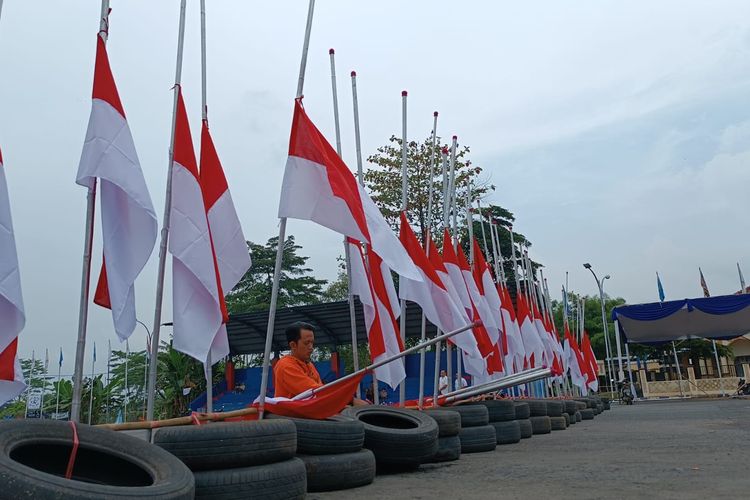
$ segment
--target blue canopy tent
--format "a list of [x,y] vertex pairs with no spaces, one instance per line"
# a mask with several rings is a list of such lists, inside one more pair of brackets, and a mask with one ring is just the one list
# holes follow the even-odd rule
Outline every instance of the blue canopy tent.
[[750,333],[750,294],[742,294],[670,301],[621,306],[613,309],[612,318],[627,343],[656,344],[679,340],[697,338],[724,340],[735,338]]

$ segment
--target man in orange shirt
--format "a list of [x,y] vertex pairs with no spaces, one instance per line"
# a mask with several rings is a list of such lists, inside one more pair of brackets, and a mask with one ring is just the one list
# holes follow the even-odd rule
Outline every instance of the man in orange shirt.
[[274,397],[280,397],[291,398],[309,389],[316,388],[323,385],[318,371],[310,360],[314,345],[314,326],[301,322],[296,322],[288,327],[285,332],[291,353],[283,357],[276,363],[273,369],[275,392]]

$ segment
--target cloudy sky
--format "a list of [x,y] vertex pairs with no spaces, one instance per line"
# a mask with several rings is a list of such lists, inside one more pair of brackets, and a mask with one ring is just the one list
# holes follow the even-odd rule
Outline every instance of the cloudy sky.
[[[737,261],[750,276],[750,200],[750,3],[743,1],[706,1],[450,2],[354,2],[319,0],[315,14],[304,94],[307,112],[332,141],[333,129],[328,48],[336,48],[344,159],[355,166],[349,71],[357,70],[365,156],[400,130],[401,90],[409,90],[409,135],[421,139],[430,134],[433,110],[441,112],[437,132],[446,138],[456,133],[499,189],[488,201],[504,205],[517,215],[517,228],[534,242],[533,257],[545,264],[551,290],[558,290],[569,270],[571,289],[593,295],[597,286],[580,264],[589,261],[600,275],[611,274],[606,290],[633,303],[656,300],[655,270],[660,272],[668,299],[700,295],[697,266],[701,266],[713,295],[738,290]],[[88,120],[99,5],[95,0],[66,2],[5,0],[0,21],[0,139],[10,191],[27,317],[19,348],[24,358],[49,347],[53,365],[60,345],[65,350],[64,374],[72,371],[77,325],[86,192],[74,180]],[[257,242],[277,234],[276,206],[283,172],[307,6],[305,1],[248,2],[208,1],[208,105],[213,137],[224,165],[246,236]],[[109,56],[154,204],[161,220],[167,171],[179,1],[112,0]],[[188,0],[183,87],[196,140],[200,116],[199,0]],[[297,237],[318,277],[334,278],[341,237],[304,222],[291,221],[288,230]],[[138,317],[152,327],[157,251],[137,283]],[[101,370],[108,338],[115,342],[109,312],[92,305],[88,336],[97,342]],[[145,329],[138,327],[131,348],[144,348]],[[169,286],[165,298],[164,321],[171,319]],[[98,237],[94,255],[101,254]]]

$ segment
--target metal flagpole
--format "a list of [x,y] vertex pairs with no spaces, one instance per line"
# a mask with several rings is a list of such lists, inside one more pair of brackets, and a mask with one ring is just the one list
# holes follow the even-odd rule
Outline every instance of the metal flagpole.
[[[628,342],[624,343],[627,360],[628,378],[629,378],[631,394],[634,398],[636,397],[635,386],[633,380],[632,372],[630,355],[629,353]],[[615,326],[616,332],[619,336],[619,321],[615,319]]]
[[[428,191],[427,224],[427,232],[424,236],[425,250],[428,257],[430,253],[430,246],[426,242],[431,238],[432,232],[432,204],[434,192],[435,149],[436,147],[436,131],[438,115],[436,110],[433,115],[434,120],[433,125],[430,156],[431,156],[430,167],[430,173],[428,179],[429,184]],[[420,351],[419,380],[418,407],[423,408],[425,375],[425,360],[426,352],[424,349]],[[421,320],[421,330],[420,341],[424,342],[426,338],[426,317],[423,310]]]
[[673,352],[675,363],[675,367],[677,371],[679,380],[679,386],[681,397],[685,397],[684,396],[682,385],[682,381],[683,381],[679,364],[679,361],[677,356],[675,343],[676,342],[672,341]]
[[88,425],[91,425],[92,420],[93,406],[94,393],[95,383],[95,370],[96,354],[95,341],[93,344],[92,368],[91,373],[91,382],[90,399],[88,419]]
[[[441,151],[442,165],[442,173],[443,229],[447,229],[449,225],[449,205],[448,190],[449,186],[448,175],[448,152],[447,147],[443,147]],[[435,358],[433,380],[433,406],[437,406],[437,398],[439,395],[439,379],[441,351],[441,342],[436,342],[434,351],[435,353]],[[446,343],[447,363],[451,355],[449,349],[450,344]],[[436,334],[440,334],[439,328]]]
[[124,380],[125,387],[124,410],[124,422],[127,422],[128,406],[130,395],[129,385],[128,381],[129,371],[129,359],[130,355],[129,348],[129,342],[126,338],[126,347],[124,369],[125,369]]
[[[110,375],[111,353],[111,342],[112,341],[108,340],[108,345],[107,368],[107,374],[106,383],[109,390],[110,383]],[[110,413],[110,402],[111,404],[110,392],[111,391],[107,390],[107,399],[106,418],[106,422],[109,423]]]
[[60,356],[58,366],[58,381],[57,385],[56,406],[56,419],[59,418],[59,403],[60,391],[61,377],[62,355],[62,348],[60,348]]
[[[714,339],[712,339],[713,349],[716,362],[718,376],[719,378],[719,383],[722,395],[723,398],[726,394],[723,386],[722,373],[718,352],[716,342]],[[626,346],[627,348],[627,343]]]
[[45,348],[45,354],[44,373],[42,381],[41,394],[40,418],[44,420],[44,398],[45,394],[48,371],[49,359],[48,354],[48,350],[49,349]]
[[[270,362],[270,358],[274,328],[275,318],[278,296],[279,285],[287,219],[286,217],[281,217],[279,224],[279,232],[273,279],[271,299],[269,309],[269,318],[265,342],[261,385],[259,397],[258,418],[263,419],[266,394],[268,383],[268,373]],[[315,0],[310,0],[309,3],[307,19],[296,95],[297,99],[302,97],[308,50],[313,17]]]
[[[405,89],[402,94],[402,199],[401,210],[405,213],[408,206],[408,183],[407,156],[408,152],[407,133],[407,92]],[[400,314],[400,334],[403,343],[405,343],[406,323],[406,301],[401,298],[400,305],[401,309]],[[405,400],[405,388],[406,380],[404,379],[399,385],[399,403],[403,408]]]
[[516,253],[516,249],[514,241],[514,235],[512,226],[508,228],[510,236],[511,244],[511,255],[514,278],[515,278],[516,297],[518,297],[520,290],[520,282],[518,272],[518,267]]
[[740,293],[743,294],[747,293],[747,290],[743,274],[742,273],[741,269],[738,262],[737,263],[737,267],[741,288]]
[[[201,0],[200,4],[201,32],[201,76],[202,90],[201,94],[202,98],[202,119],[204,123],[207,122],[207,71],[206,56],[207,52],[206,47],[206,11],[205,0]],[[204,372],[206,380],[206,412],[213,413],[213,398],[212,369],[213,361],[211,358],[211,351],[209,347],[207,357],[204,363]]]
[[[351,261],[350,248],[345,235],[343,241],[347,278],[347,287],[350,323],[352,342],[352,354],[356,355],[357,334],[356,315],[354,299],[352,292]],[[335,65],[335,52],[332,47],[329,51],[330,59],[334,117],[335,125],[336,150],[339,157],[342,158],[341,139],[339,115]],[[354,371],[358,370],[358,359],[353,358]],[[361,396],[359,385],[356,391],[357,398]]]
[[35,363],[35,352],[36,351],[32,350],[32,355],[30,367],[29,371],[28,384],[26,395],[26,404],[25,409],[24,418],[27,418],[29,406],[29,398],[33,384],[33,375]]
[[185,24],[186,0],[181,0],[180,7],[174,93],[170,145],[168,162],[165,204],[161,234],[154,318],[152,332],[150,353],[153,353],[150,360],[148,385],[147,390],[147,412],[146,419],[149,421],[153,420],[156,388],[157,362],[160,337],[161,319],[166,261],[167,246],[169,233],[172,189],[172,174],[174,155],[176,116],[178,98],[181,81]]
[[[86,336],[87,330],[88,308],[91,267],[91,259],[95,213],[95,207],[97,182],[95,177],[88,190],[87,197],[87,206],[85,228],[83,260],[79,309],[79,318],[75,360],[74,364],[73,389],[70,420],[76,422],[80,421],[80,410],[82,398],[82,390]],[[107,42],[108,26],[109,0],[101,0],[100,27],[99,35],[105,43]]]

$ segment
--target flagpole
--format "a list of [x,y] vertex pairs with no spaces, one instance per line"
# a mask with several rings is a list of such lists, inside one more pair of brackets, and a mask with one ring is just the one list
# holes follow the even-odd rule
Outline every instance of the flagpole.
[[[427,220],[427,234],[423,236],[423,241],[427,257],[429,258],[430,250],[430,245],[427,244],[432,234],[432,203],[434,192],[433,186],[434,182],[436,135],[436,131],[438,115],[436,110],[433,115],[433,127],[431,141],[431,147],[430,154],[431,156],[428,195]],[[420,352],[419,377],[419,383],[418,406],[421,410],[423,406],[425,375],[425,360],[426,352],[423,348]],[[420,341],[424,342],[426,338],[426,317],[424,311],[422,311]]]
[[[61,377],[62,355],[62,348],[60,348],[60,359],[58,365],[58,381],[57,385],[56,404],[56,417],[59,417],[59,407],[60,389]],[[2,0],[0,0],[1,3]]]
[[518,268],[514,238],[513,229],[512,225],[508,228],[511,242],[511,255],[513,271],[514,276],[515,280],[515,288],[516,300],[518,300],[518,296],[520,292],[520,282],[518,272]]
[[[206,9],[205,0],[200,0],[200,7],[201,31],[201,90],[202,104],[201,106],[203,123],[207,123],[207,69],[206,56],[207,52],[206,45]],[[209,348],[206,359],[204,363],[204,373],[206,380],[206,410],[209,414],[213,412],[213,401],[212,368],[211,349]]]
[[128,408],[129,399],[130,395],[128,379],[129,371],[129,342],[126,338],[126,350],[124,368],[125,366],[125,375],[124,379],[125,387],[124,413],[124,422],[127,422]]
[[[408,206],[408,189],[407,156],[408,152],[407,133],[407,91],[403,89],[402,94],[402,199],[401,210],[405,213]],[[406,323],[406,300],[401,299],[400,304],[401,308],[400,315],[400,334],[402,343],[405,343]],[[399,385],[399,404],[403,408],[405,400],[405,390],[406,378]]]
[[147,390],[147,420],[153,420],[156,388],[157,363],[160,335],[166,260],[167,246],[169,233],[172,190],[172,173],[174,158],[175,130],[178,99],[181,82],[185,25],[186,0],[181,0],[180,8],[176,64],[172,122],[169,155],[169,159],[164,211],[159,252],[159,259],[157,281],[155,309],[150,352],[155,354],[150,358],[149,374]]
[[32,389],[33,383],[33,376],[35,361],[35,352],[36,351],[32,350],[32,354],[31,363],[29,371],[29,380],[27,389],[26,394],[26,406],[25,411],[24,418],[27,418],[29,406],[29,397]]
[[[86,211],[84,245],[80,300],[79,305],[79,318],[75,360],[74,364],[73,389],[70,420],[77,423],[80,418],[80,410],[82,398],[82,388],[87,327],[89,290],[90,285],[91,263],[97,182],[96,178],[92,178],[87,195],[87,207]],[[106,45],[108,35],[108,24],[109,0],[101,0],[100,27],[99,35]]]
[[[108,338],[108,345],[107,368],[107,376],[106,381],[107,387],[109,387],[110,381],[110,374],[111,352],[111,342]],[[111,404],[110,392],[111,391],[107,390],[107,399],[106,418],[106,422],[109,423],[110,411],[110,402]]]
[[679,380],[679,388],[681,396],[682,397],[684,397],[684,393],[682,387],[682,383],[683,381],[678,359],[676,351],[676,346],[674,341],[672,341],[673,352],[675,363],[675,367],[677,371]]
[[[635,386],[633,381],[631,363],[630,355],[628,346],[628,342],[624,343],[627,360],[628,378],[629,378],[630,386],[631,393],[634,398],[637,394],[634,391]],[[619,321],[616,318],[615,323],[615,330],[617,335],[621,334],[620,333]],[[722,389],[722,395],[724,395],[723,388]]]
[[88,425],[91,425],[92,420],[93,404],[94,394],[95,378],[94,380],[95,374],[95,366],[96,356],[95,341],[93,345],[94,346],[93,351],[92,361],[91,380],[90,399],[88,421]]
[[[442,168],[443,218],[443,229],[447,229],[449,224],[449,198],[448,189],[449,185],[448,178],[448,151],[446,146],[441,149]],[[433,406],[437,406],[437,398],[439,395],[439,379],[441,351],[441,342],[437,342],[434,349],[435,357],[433,379]],[[450,352],[449,348],[450,344],[446,343],[447,361],[448,363],[450,358]],[[440,333],[439,327],[437,331],[438,337]]]
[[[279,232],[272,287],[271,299],[269,307],[269,318],[265,342],[261,385],[259,397],[258,418],[263,419],[265,401],[268,384],[268,372],[270,364],[270,356],[272,344],[280,278],[287,219],[286,217],[281,217],[279,223]],[[303,96],[304,81],[314,9],[315,0],[309,0],[309,4],[303,46],[296,96],[297,100]]]
[[[447,229],[450,229],[450,216],[452,211],[453,226],[452,229],[453,236],[452,241],[455,248],[457,224],[456,209],[455,166],[457,143],[457,135],[452,136],[452,143],[450,151],[449,172],[449,178],[447,190],[448,209],[445,214],[445,224]],[[449,388],[452,380],[453,380],[452,343],[446,343],[447,363],[446,363]]]
[[743,294],[747,293],[747,290],[743,274],[742,273],[741,269],[738,262],[736,263],[737,267],[739,278],[741,288],[740,293]]
[[[357,333],[356,314],[354,301],[354,297],[352,291],[351,256],[350,247],[345,235],[343,241],[347,279],[347,288],[352,344],[353,366],[354,371],[358,370]],[[337,154],[343,160],[342,153],[338,101],[337,92],[335,62],[335,52],[332,47],[329,51],[331,70],[331,75],[334,117],[335,126],[336,148]],[[359,385],[356,391],[356,397],[360,398],[361,395]]]

